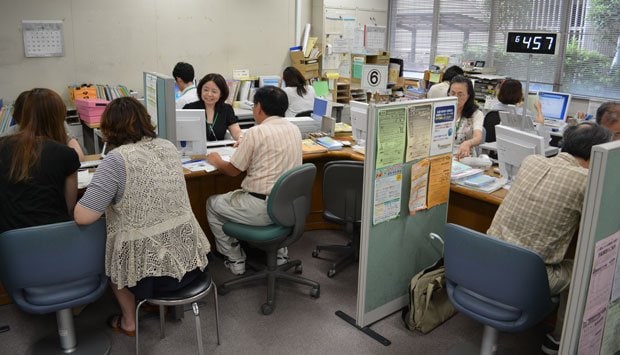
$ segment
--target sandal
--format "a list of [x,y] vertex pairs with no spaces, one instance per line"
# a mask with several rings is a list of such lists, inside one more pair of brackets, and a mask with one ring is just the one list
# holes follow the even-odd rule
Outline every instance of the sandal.
[[136,333],[135,330],[130,331],[123,328],[121,324],[122,316],[123,315],[117,314],[109,317],[106,322],[108,326],[109,327],[115,332],[123,333],[127,336],[131,337],[135,337]]

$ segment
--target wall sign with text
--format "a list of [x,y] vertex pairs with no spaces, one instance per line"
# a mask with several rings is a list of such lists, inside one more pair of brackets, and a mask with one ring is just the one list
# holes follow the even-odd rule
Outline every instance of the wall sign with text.
[[548,54],[553,55],[555,51],[557,39],[557,33],[529,32],[508,32],[507,47],[506,51],[514,53]]

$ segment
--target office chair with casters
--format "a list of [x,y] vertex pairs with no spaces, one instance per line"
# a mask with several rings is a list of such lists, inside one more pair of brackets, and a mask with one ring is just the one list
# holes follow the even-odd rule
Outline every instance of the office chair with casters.
[[538,324],[552,311],[559,301],[559,297],[551,297],[545,264],[539,255],[529,250],[503,241],[455,224],[447,224],[444,239],[444,262],[446,273],[446,284],[449,298],[458,311],[484,324],[484,330],[480,354],[493,354],[497,348],[496,344],[499,331],[512,333],[524,331]]
[[78,345],[71,308],[95,302],[107,290],[108,280],[104,270],[105,258],[106,230],[105,220],[101,219],[89,226],[79,226],[71,221],[11,230],[0,234],[0,278],[16,306],[27,313],[39,314],[56,313],[59,333],[47,337],[39,341],[31,347],[30,353],[35,354],[67,353],[78,354],[108,354],[110,349],[110,340],[104,332],[87,332],[80,329],[80,339]]
[[303,111],[296,114],[295,117],[310,117],[313,112],[312,110],[307,110],[309,111]]
[[332,277],[346,266],[359,258],[359,251],[363,179],[363,162],[346,161],[333,161],[326,164],[324,168],[323,181],[323,204],[324,208],[323,217],[326,221],[342,225],[346,234],[351,236],[352,241],[347,245],[317,245],[312,253],[312,257],[318,257],[321,250],[324,250],[343,253],[340,259],[336,261],[328,271],[327,276]]
[[165,338],[165,317],[164,306],[178,306],[191,304],[193,313],[195,317],[197,339],[198,343],[199,354],[203,355],[205,354],[203,345],[199,313],[198,301],[211,292],[213,293],[215,313],[217,344],[220,345],[219,326],[219,311],[217,295],[217,287],[206,269],[203,273],[182,289],[169,292],[163,292],[152,298],[146,299],[139,302],[136,308],[135,318],[136,330],[136,355],[139,355],[139,311],[141,306],[146,302],[159,306],[160,330],[160,339]]
[[267,301],[261,306],[261,310],[264,315],[271,314],[275,307],[274,295],[276,280],[283,279],[312,287],[310,295],[315,298],[320,297],[320,286],[317,282],[285,272],[294,266],[297,273],[302,273],[301,260],[290,261],[277,267],[277,250],[295,243],[303,234],[305,227],[305,222],[310,210],[311,193],[314,179],[316,174],[316,168],[313,164],[307,163],[289,170],[280,176],[271,190],[267,202],[267,211],[273,222],[272,224],[265,226],[253,226],[232,222],[228,222],[223,225],[224,232],[228,235],[266,252],[267,256],[267,268],[253,274],[237,278],[224,283],[219,288],[220,294],[226,294],[232,286],[263,279],[267,279]]

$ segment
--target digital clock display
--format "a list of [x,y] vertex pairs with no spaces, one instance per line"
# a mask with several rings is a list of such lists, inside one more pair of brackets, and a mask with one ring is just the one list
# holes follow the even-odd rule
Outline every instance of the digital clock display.
[[557,33],[524,32],[508,32],[507,47],[507,52],[541,54],[548,54],[552,55],[555,54],[556,43],[557,37]]

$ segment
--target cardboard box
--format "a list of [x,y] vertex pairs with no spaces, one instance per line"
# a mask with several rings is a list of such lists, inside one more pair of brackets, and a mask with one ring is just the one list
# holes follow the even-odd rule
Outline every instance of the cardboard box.
[[304,57],[303,52],[299,51],[291,51],[290,55],[292,66],[299,70],[303,74],[306,79],[316,78],[319,77],[319,59],[308,59]]

